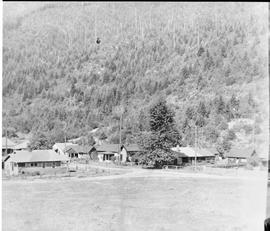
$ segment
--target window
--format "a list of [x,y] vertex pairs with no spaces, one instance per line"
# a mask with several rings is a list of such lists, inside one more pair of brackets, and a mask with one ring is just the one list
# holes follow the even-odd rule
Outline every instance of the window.
[[35,164],[31,163],[31,167],[35,166],[33,165]]

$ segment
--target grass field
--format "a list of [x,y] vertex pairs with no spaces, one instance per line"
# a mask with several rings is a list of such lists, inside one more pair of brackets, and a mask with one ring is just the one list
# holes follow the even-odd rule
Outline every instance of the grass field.
[[119,177],[107,178],[60,180],[44,180],[29,182],[23,181],[3,181],[3,231],[27,231],[31,230],[46,231],[62,230],[121,231],[143,231],[156,230],[163,231],[167,230],[184,231],[200,230],[215,231],[238,231],[242,230],[259,231],[263,230],[263,222],[265,218],[266,204],[266,183],[259,180],[241,180],[205,178],[193,178],[173,176],[167,173],[163,176],[153,175],[149,176]]

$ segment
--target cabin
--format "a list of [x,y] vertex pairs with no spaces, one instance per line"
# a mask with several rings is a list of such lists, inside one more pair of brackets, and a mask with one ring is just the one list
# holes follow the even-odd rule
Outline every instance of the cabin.
[[190,162],[190,164],[194,163],[195,159],[195,157],[198,163],[203,162],[213,162],[215,159],[215,155],[207,149],[203,148],[185,147],[180,147],[178,146],[171,149],[174,151],[177,157],[175,161],[174,160],[174,165],[189,164]]
[[230,162],[245,163],[248,161],[246,160],[256,154],[256,151],[252,148],[249,147],[245,148],[232,147],[230,151],[229,152],[224,154],[224,157],[228,159]]
[[122,162],[126,162],[127,160],[127,151],[124,145],[114,144],[103,144],[95,147],[98,154],[98,158],[100,162],[109,162],[113,160],[113,159],[118,160],[119,160]]
[[68,143],[55,143],[53,146],[53,150],[59,154],[64,155],[65,153],[64,151],[66,147],[71,146],[78,146],[78,144]]
[[64,149],[64,153],[68,155],[69,158],[86,158],[95,159],[95,156],[98,156],[94,153],[96,152],[96,148],[93,146],[88,146],[74,145],[70,145],[72,146],[68,146]]
[[14,147],[17,145],[9,139],[5,137],[2,137],[2,156],[4,156],[13,152],[14,151]]
[[138,155],[144,151],[139,145],[135,144],[129,144],[124,146],[127,152],[127,161],[132,162],[133,162],[137,163],[138,161]]
[[4,170],[6,174],[11,175],[18,175],[19,171],[23,168],[40,167],[44,168],[49,167],[60,167],[62,163],[66,163],[70,160],[64,155],[59,154],[52,150],[37,150],[29,151],[31,150],[27,151],[16,151],[11,154],[8,155],[4,160]]

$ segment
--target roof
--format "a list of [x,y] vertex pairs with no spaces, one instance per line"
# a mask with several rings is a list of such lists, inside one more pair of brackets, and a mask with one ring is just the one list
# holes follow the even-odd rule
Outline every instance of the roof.
[[71,146],[76,146],[79,144],[67,143],[56,143],[53,145],[53,149],[59,149],[63,151],[66,147]]
[[124,146],[128,152],[138,152],[143,150],[136,144],[130,144],[128,145],[124,145]]
[[80,137],[68,140],[68,142],[75,143],[79,141],[83,138],[81,135]]
[[74,145],[76,146],[72,145],[71,146],[67,146],[64,150],[64,152],[77,153],[89,153],[92,149],[96,149],[95,148],[94,146],[88,146]]
[[194,156],[201,157],[207,157],[214,156],[214,154],[208,150],[203,148],[186,147],[175,147],[171,149],[174,151],[186,155],[182,157],[196,157]]
[[31,142],[28,140],[26,140],[21,143],[14,146],[14,150],[23,149],[27,149],[28,148],[28,144]]
[[228,151],[230,152],[225,154],[225,157],[234,158],[249,158],[253,152],[254,150],[254,149],[250,147],[244,148],[233,147],[233,149],[232,147],[230,151]]
[[59,154],[52,150],[35,150],[31,151],[17,151],[12,154],[10,154],[10,158],[6,161],[19,163],[34,162],[43,162],[62,161],[66,161],[70,160],[64,155]]
[[5,137],[2,137],[2,149],[5,149],[6,147],[6,140],[7,142],[7,147],[9,148],[13,148],[16,144],[12,141],[9,139]]
[[119,144],[101,144],[103,145],[96,146],[96,150],[99,152],[114,152],[118,153],[119,149]]
[[208,150],[208,151],[213,154],[218,154],[219,153],[215,147],[211,147],[206,149]]
[[177,158],[187,157],[185,154],[177,151],[172,150],[174,154],[175,154]]

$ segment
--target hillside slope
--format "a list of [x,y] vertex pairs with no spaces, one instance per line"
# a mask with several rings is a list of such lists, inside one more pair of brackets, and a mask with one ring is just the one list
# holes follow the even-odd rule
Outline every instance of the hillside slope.
[[[104,3],[59,3],[47,4],[13,20],[4,20],[3,37],[3,124],[8,124],[10,136],[14,132],[34,133],[43,132],[56,141],[63,141],[65,128],[69,139],[84,135],[93,128],[102,127],[111,142],[118,142],[119,109],[124,108],[125,112],[123,121],[124,139],[131,142],[140,133],[147,130],[147,109],[154,99],[162,95],[176,112],[176,122],[185,142],[193,144],[194,140],[192,124],[199,120],[205,136],[205,142],[211,144],[219,142],[224,132],[230,132],[225,124],[236,118],[252,118],[262,122],[268,115],[266,99],[267,94],[267,19],[267,5],[262,3]],[[95,43],[97,38],[101,40],[100,44]]]

